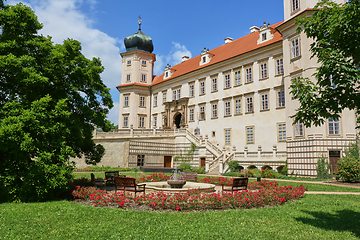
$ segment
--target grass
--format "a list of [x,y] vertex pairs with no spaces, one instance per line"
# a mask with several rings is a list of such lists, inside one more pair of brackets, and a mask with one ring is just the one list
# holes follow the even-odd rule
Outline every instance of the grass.
[[357,239],[360,235],[360,196],[350,195],[306,195],[303,199],[273,208],[269,208],[245,210],[232,210],[221,212],[214,211],[204,212],[147,212],[95,207],[64,201],[60,201],[40,203],[6,203],[0,205],[0,239],[120,239],[252,239]]

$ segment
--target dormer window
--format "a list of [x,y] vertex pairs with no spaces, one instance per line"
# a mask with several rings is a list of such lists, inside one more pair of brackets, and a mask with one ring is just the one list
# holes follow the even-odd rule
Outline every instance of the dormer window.
[[131,65],[131,60],[128,60],[127,63],[127,65]]
[[262,33],[262,41],[263,41],[267,40],[267,36],[266,32],[264,33]]
[[170,64],[166,64],[168,65],[165,67],[165,70],[164,79],[171,77],[171,76],[173,72],[173,71]]
[[273,38],[273,34],[271,32],[270,23],[266,24],[266,22],[264,22],[264,25],[260,27],[259,32],[260,30],[260,36],[257,42],[257,44],[260,44],[269,40]]
[[200,66],[204,64],[206,64],[210,62],[212,56],[213,56],[209,51],[209,49],[204,48],[204,49],[201,53],[201,57]]
[[142,65],[146,66],[146,60],[142,60]]

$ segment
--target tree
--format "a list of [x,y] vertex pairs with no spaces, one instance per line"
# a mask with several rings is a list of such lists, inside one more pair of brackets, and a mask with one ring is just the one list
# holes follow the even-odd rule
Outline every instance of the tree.
[[360,72],[359,68],[360,56],[360,40],[359,36],[360,32],[360,1],[356,0],[340,5],[334,3],[327,0],[316,5],[312,16],[296,19],[299,26],[298,31],[305,31],[306,35],[314,40],[310,47],[312,53],[312,57],[317,57],[320,66],[315,74],[316,81],[314,82],[308,79],[292,80],[291,91],[295,99],[299,100],[300,106],[293,117],[295,122],[301,121],[305,126],[310,127],[312,123],[316,126],[323,124],[327,118],[338,119],[343,109],[347,108],[355,111],[359,114],[360,103],[359,86]]
[[39,36],[38,32],[42,27],[33,11],[28,7],[20,3],[14,6],[4,5],[4,0],[0,0],[0,157],[0,192],[9,194],[14,201],[32,201],[43,200],[66,188],[66,184],[71,180],[74,163],[70,161],[70,157],[85,157],[85,161],[89,164],[94,164],[100,161],[105,149],[100,145],[96,145],[92,140],[92,136],[95,126],[99,127],[106,131],[110,130],[110,124],[105,118],[109,110],[113,105],[109,91],[100,79],[100,74],[104,69],[99,59],[95,58],[88,60],[81,52],[81,46],[78,41],[70,39],[64,40],[63,44],[53,44],[50,37]]

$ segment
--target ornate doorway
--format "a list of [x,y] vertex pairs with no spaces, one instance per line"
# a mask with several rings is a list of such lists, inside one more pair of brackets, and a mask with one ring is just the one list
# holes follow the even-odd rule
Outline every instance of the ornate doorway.
[[174,123],[176,127],[176,128],[180,128],[181,126],[181,121],[182,115],[183,114],[179,113],[175,115],[174,119]]

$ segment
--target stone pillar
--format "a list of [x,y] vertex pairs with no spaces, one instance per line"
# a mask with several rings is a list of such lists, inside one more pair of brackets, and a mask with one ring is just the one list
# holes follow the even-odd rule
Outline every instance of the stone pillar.
[[207,173],[209,170],[209,161],[210,160],[206,159],[205,164],[205,172]]
[[277,147],[278,146],[274,144],[273,147],[273,157],[275,160],[276,157]]
[[244,158],[247,158],[248,148],[247,146],[244,146]]
[[257,149],[258,153],[258,157],[260,160],[261,156],[262,146],[260,145],[258,145],[258,151]]
[[219,164],[219,173],[222,174],[223,172],[223,164],[222,160]]
[[133,124],[131,124],[130,127],[130,137],[133,137],[134,133]]

